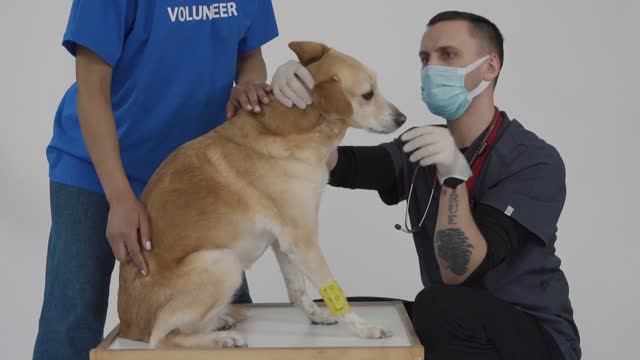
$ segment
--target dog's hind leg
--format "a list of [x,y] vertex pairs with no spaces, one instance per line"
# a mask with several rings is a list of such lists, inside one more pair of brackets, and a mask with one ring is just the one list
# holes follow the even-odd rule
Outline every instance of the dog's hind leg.
[[282,251],[277,240],[272,243],[272,249],[279,264],[288,294],[289,300],[304,312],[312,324],[318,324],[327,325],[336,324],[337,320],[326,310],[321,309],[309,296],[305,288],[304,274],[291,260],[288,255]]
[[238,307],[230,305],[220,311],[218,316],[216,316],[209,321],[203,321],[196,330],[191,328],[192,332],[204,333],[222,330],[228,330],[232,328],[237,324],[247,319],[246,311]]
[[167,304],[161,308],[155,321],[150,340],[151,347],[237,347],[247,345],[239,334],[231,331],[220,331],[212,332],[219,323],[221,318],[227,314],[228,306],[235,292],[241,284],[243,268],[235,254],[229,250],[202,250],[188,256],[167,281],[171,283],[173,295]]
[[185,334],[174,331],[169,334],[163,339],[158,347],[200,348],[198,347],[219,348],[226,348],[243,347],[247,345],[241,335],[234,331],[219,331],[211,333],[185,333]]
[[211,330],[228,330],[233,327],[237,324],[247,319],[247,315],[246,311],[242,309],[237,307],[229,306],[228,310],[223,313],[217,320],[217,321],[211,324]]

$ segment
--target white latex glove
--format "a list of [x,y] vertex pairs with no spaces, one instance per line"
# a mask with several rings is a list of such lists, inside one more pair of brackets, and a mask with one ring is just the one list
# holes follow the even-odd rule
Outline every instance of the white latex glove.
[[421,166],[428,166],[434,164],[437,166],[437,176],[441,184],[448,178],[456,178],[465,181],[471,177],[472,172],[466,159],[457,147],[453,138],[448,129],[435,126],[425,126],[413,129],[401,135],[401,140],[407,142],[403,147],[403,151],[407,153],[412,153],[409,159],[412,162],[419,162]]
[[291,60],[280,66],[275,73],[272,79],[271,87],[276,98],[284,105],[290,108],[295,104],[299,109],[304,109],[313,102],[310,94],[303,85],[302,82],[310,89],[314,88],[315,83],[314,79],[307,69],[298,62]]

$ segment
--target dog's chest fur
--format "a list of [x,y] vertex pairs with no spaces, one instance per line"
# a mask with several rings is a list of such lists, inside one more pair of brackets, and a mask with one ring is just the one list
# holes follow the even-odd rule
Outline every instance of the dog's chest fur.
[[245,269],[246,270],[250,268],[275,240],[275,236],[273,230],[273,223],[263,218],[257,219],[256,220],[255,226],[250,229],[237,241],[233,245],[232,249]]

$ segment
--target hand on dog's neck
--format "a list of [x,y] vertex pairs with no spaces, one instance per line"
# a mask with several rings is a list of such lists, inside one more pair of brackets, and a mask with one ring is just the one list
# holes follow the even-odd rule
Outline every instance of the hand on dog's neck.
[[270,132],[278,136],[301,135],[314,132],[317,127],[321,127],[327,129],[330,137],[335,137],[341,140],[346,130],[346,121],[344,120],[330,118],[320,112],[317,106],[311,105],[305,109],[293,108],[289,108],[283,105],[274,98],[271,103],[263,106],[263,113],[251,115]]

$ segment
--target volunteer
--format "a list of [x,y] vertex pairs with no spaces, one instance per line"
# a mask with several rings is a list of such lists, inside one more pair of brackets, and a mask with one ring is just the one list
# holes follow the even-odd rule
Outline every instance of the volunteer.
[[[213,129],[241,109],[259,112],[261,103],[267,103],[266,67],[261,52],[261,46],[279,35],[271,0],[217,1],[200,6],[193,2],[118,0],[81,1],[74,0],[62,44],[76,59],[76,81],[66,92],[55,115],[52,138],[46,152],[49,164],[51,217],[52,221],[48,247],[44,296],[33,359],[88,360],[89,351],[101,341],[106,317],[111,277],[115,261],[133,261],[144,275],[150,274],[140,251],[154,251],[148,216],[138,197],[156,168],[177,147]],[[237,302],[251,302],[245,279],[237,295]]]

